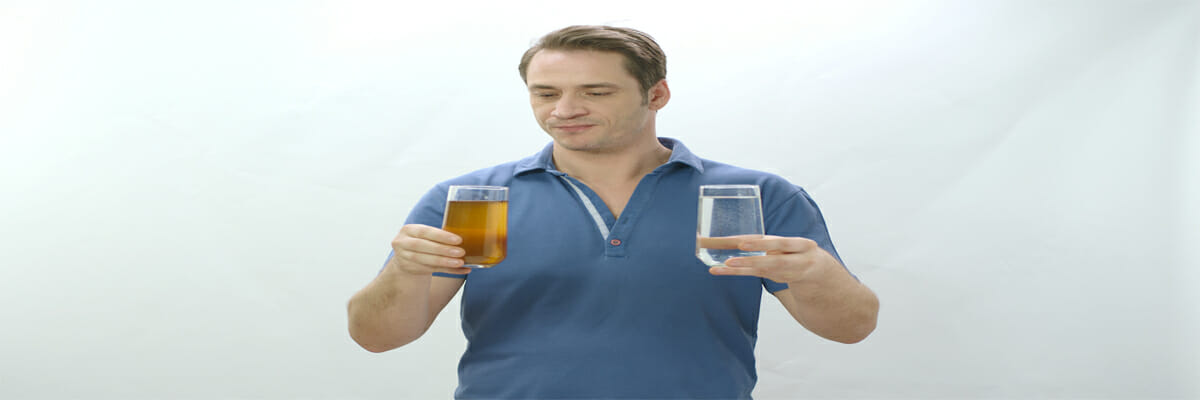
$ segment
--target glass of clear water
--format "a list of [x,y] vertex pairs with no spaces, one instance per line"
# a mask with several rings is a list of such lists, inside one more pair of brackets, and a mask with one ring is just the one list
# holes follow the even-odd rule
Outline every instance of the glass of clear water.
[[696,256],[707,266],[722,266],[728,258],[765,255],[763,251],[739,251],[738,247],[744,240],[761,238],[764,234],[764,227],[760,191],[758,185],[702,185],[699,190],[699,199]]

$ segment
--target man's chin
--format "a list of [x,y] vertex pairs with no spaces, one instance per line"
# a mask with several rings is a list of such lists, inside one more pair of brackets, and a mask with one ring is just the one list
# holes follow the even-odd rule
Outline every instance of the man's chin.
[[588,140],[580,135],[551,135],[557,147],[571,151],[596,151],[600,146],[592,141]]

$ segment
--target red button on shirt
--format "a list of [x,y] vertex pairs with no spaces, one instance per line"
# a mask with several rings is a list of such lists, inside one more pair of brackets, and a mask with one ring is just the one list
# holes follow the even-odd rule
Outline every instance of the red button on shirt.
[[611,245],[616,246],[618,246],[622,244],[621,240],[617,239],[612,239],[610,242]]

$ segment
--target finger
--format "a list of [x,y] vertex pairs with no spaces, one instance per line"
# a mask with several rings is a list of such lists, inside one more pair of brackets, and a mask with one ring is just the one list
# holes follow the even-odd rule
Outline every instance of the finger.
[[408,262],[424,266],[428,268],[458,268],[464,266],[464,259],[457,257],[449,257],[431,254],[419,253],[406,253],[404,259]]
[[439,243],[425,239],[405,236],[402,235],[393,241],[392,246],[396,253],[426,254],[430,255],[455,258],[462,258],[465,254],[465,250],[459,247]]
[[401,234],[411,237],[418,238],[440,243],[452,245],[456,245],[461,243],[462,239],[459,235],[434,227],[426,225],[414,224],[410,224],[402,227]]
[[720,266],[716,266],[709,269],[710,274],[721,276],[751,276],[762,277],[762,272],[760,269],[751,267],[740,267]]
[[761,269],[776,266],[784,262],[780,259],[784,257],[783,255],[765,255],[761,256],[754,256],[736,257],[725,260],[725,266],[736,268],[752,268]]
[[465,275],[470,273],[474,268],[462,267],[457,268],[436,268],[433,272],[439,273],[443,273],[455,275]]
[[465,254],[464,249],[454,246],[462,242],[458,235],[436,228],[424,225],[405,225],[393,241],[392,246],[395,251],[437,255],[445,257],[460,258]]
[[748,240],[760,239],[764,237],[762,235],[751,234],[753,235],[739,235],[715,237],[697,237],[697,243],[698,247],[712,249],[738,249],[741,244]]
[[738,248],[747,251],[759,251],[783,253],[801,253],[813,250],[818,247],[815,241],[801,237],[786,237],[768,236],[761,239],[753,239],[744,241]]
[[725,250],[730,249],[737,249],[740,243],[746,239],[739,236],[730,236],[726,237],[697,237],[697,247],[700,248]]
[[468,268],[464,268],[462,258],[450,258],[417,253],[397,252],[389,263],[389,267],[408,274],[427,275],[437,272],[444,272],[456,274],[465,274],[461,271]]

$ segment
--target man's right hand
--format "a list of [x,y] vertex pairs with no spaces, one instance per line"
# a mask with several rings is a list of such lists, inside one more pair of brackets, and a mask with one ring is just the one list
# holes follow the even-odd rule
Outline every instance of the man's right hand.
[[368,351],[383,352],[402,346],[420,337],[427,331],[438,314],[451,300],[464,284],[464,279],[436,278],[431,275],[438,272],[462,275],[471,272],[470,268],[463,267],[464,250],[457,245],[463,240],[458,235],[433,227],[422,225],[405,225],[392,242],[393,254],[382,271],[365,287],[353,296],[347,306],[349,331],[352,339]]
[[388,262],[387,268],[399,272],[416,275],[428,276],[435,272],[454,274],[468,274],[472,269],[463,267],[465,251],[457,245],[462,242],[461,237],[453,233],[437,228],[425,225],[415,224],[410,224],[402,227],[400,231],[392,241],[393,256]]

